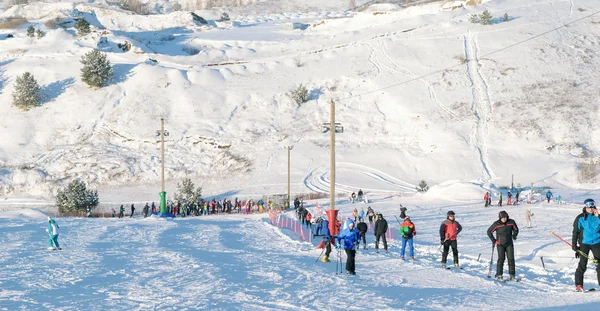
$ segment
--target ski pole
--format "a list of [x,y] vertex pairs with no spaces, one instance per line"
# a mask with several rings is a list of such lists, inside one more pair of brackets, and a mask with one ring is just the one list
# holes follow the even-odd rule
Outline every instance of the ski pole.
[[491,278],[493,262],[493,258],[494,254],[495,246],[496,245],[492,244],[492,252],[490,261],[489,266],[488,273],[487,277],[490,278]]
[[[596,258],[591,258],[585,253],[579,249],[577,251],[578,255],[579,253],[582,257],[583,256],[589,260],[591,260],[597,267],[598,265],[598,260],[594,259]],[[573,245],[562,238],[552,231],[550,233],[571,247]]]
[[320,260],[326,248],[327,247],[323,247],[323,249],[321,253],[315,262],[316,263]]

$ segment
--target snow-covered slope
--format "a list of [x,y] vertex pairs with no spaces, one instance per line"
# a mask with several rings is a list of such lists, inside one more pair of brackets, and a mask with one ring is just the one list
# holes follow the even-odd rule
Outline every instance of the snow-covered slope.
[[[390,242],[389,254],[375,254],[373,235],[368,233],[369,250],[359,250],[356,259],[356,276],[335,275],[337,259],[345,261],[346,255],[333,250],[330,263],[315,262],[322,252],[307,242],[298,242],[288,230],[281,231],[255,215],[211,216],[170,220],[133,218],[111,219],[59,218],[61,251],[46,251],[45,219],[17,218],[0,222],[0,242],[3,246],[0,250],[0,306],[9,310],[75,309],[80,310],[152,310],[156,309],[201,310],[528,310],[597,310],[600,297],[597,293],[574,293],[573,275],[578,263],[569,247],[550,234],[551,230],[569,240],[572,219],[581,211],[580,205],[535,204],[506,207],[510,217],[514,219],[521,229],[515,244],[516,274],[523,279],[518,283],[498,283],[487,277],[492,247],[485,230],[497,219],[498,207],[484,208],[480,204],[431,202],[373,196],[372,207],[386,216],[391,231],[399,228],[393,216],[398,214],[398,203],[405,205],[416,227],[414,263],[400,261],[398,240]],[[464,229],[458,236],[459,259],[464,270],[444,270],[440,269],[439,228],[448,210],[453,210]],[[341,217],[349,216],[353,208],[366,209],[366,204],[338,202]],[[584,281],[585,288],[598,287],[595,272],[590,262]],[[533,210],[533,228],[524,227],[525,210]],[[585,197],[580,193],[576,198],[579,202]]]
[[[293,192],[327,191],[328,134],[321,134],[321,124],[329,121],[329,99],[335,99],[337,120],[346,130],[338,136],[338,162],[348,163],[348,175],[342,172],[336,181],[350,189],[369,186],[373,171],[381,171],[412,186],[424,178],[431,184],[457,179],[483,187],[509,185],[514,173],[515,183],[597,188],[596,184],[577,184],[578,156],[584,151],[592,154],[599,149],[598,102],[600,18],[593,16],[505,50],[509,46],[598,11],[597,1],[500,0],[452,11],[440,11],[440,3],[412,6],[397,11],[352,13],[343,11],[297,12],[236,16],[231,24],[210,20],[207,25],[197,25],[186,12],[141,16],[95,4],[39,3],[7,9],[0,18],[23,17],[29,20],[15,29],[0,29],[0,124],[4,134],[0,144],[0,193],[46,195],[76,176],[98,187],[156,186],[159,178],[159,145],[155,136],[162,116],[169,132],[166,165],[170,188],[180,177],[193,177],[210,194],[253,187],[257,193],[285,191],[287,157],[279,142],[286,136],[295,144],[292,154]],[[79,80],[80,57],[95,47],[107,53],[116,73],[109,87],[90,89]],[[9,105],[15,77],[29,70],[43,87],[44,105],[24,113]],[[81,16],[93,23],[95,32],[78,39],[73,28],[55,26]],[[487,8],[497,17],[492,26],[473,25],[467,16]],[[312,99],[299,107],[288,93],[302,83],[310,89]],[[23,30],[30,24],[47,32],[42,40],[29,40]],[[305,29],[286,30],[283,23],[306,23]],[[124,53],[116,44],[131,41],[132,50]],[[510,16],[508,23],[500,20],[504,12]]]

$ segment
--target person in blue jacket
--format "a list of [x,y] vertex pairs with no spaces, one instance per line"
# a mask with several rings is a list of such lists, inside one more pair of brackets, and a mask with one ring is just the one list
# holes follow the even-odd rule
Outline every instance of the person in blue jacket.
[[547,203],[549,203],[551,198],[553,197],[553,194],[549,191],[551,190],[547,190],[546,196],[547,200]]
[[346,230],[343,230],[338,237],[338,243],[341,243],[341,240],[344,240],[343,246],[345,250],[347,256],[346,267],[346,272],[351,275],[355,275],[355,259],[357,244],[359,243],[360,233],[355,227],[353,222],[351,222]]
[[[583,284],[584,274],[587,267],[589,250],[591,250],[595,260],[600,260],[600,221],[599,214],[593,199],[588,199],[584,201],[585,208],[585,212],[577,221],[577,233],[581,238],[579,248],[576,243],[572,244],[575,254],[580,260],[575,273],[575,279],[576,291],[583,291]],[[598,284],[600,285],[600,266],[596,266]],[[582,254],[586,256],[578,256]]]
[[51,250],[59,250],[61,249],[59,245],[58,240],[59,233],[58,231],[59,227],[54,220],[50,217],[48,217],[48,223],[46,231],[48,234],[48,249]]

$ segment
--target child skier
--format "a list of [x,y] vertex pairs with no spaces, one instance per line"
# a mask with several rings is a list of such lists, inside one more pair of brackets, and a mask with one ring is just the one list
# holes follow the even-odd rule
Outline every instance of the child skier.
[[414,260],[414,253],[413,238],[416,234],[416,229],[409,216],[406,216],[404,221],[400,226],[400,233],[402,237],[402,244],[400,254],[402,260],[404,260],[405,250],[407,243],[409,247],[409,252],[410,260]]
[[[48,239],[48,246],[49,244],[48,250],[56,250],[56,249],[60,250],[61,249],[59,246],[58,240],[59,230],[58,232],[59,227],[54,220],[50,217],[48,217],[48,227],[46,230],[49,236]],[[52,246],[54,245],[55,247]]]
[[[363,243],[363,249],[366,249],[366,244],[367,246],[366,239],[366,232],[368,231],[368,227],[363,218],[360,218],[359,221],[361,221],[357,224],[357,228],[360,234],[360,237]],[[360,245],[360,240],[359,243]]]
[[526,215],[525,214],[526,221],[525,225],[527,228],[531,228],[531,217],[533,216],[533,212],[532,214],[531,210],[527,210]]

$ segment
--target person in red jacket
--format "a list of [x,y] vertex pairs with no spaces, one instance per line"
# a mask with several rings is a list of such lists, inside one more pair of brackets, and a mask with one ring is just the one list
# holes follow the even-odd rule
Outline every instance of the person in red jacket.
[[491,205],[491,201],[490,199],[489,192],[486,192],[485,196],[484,194],[484,199],[485,203],[484,207],[487,207]]
[[446,268],[447,257],[448,255],[449,249],[451,246],[453,253],[453,258],[455,267],[459,268],[458,252],[457,245],[457,236],[460,232],[462,230],[462,226],[455,220],[455,213],[452,211],[447,211],[447,219],[443,221],[440,227],[440,233],[441,245],[443,245],[442,262],[442,267]]

